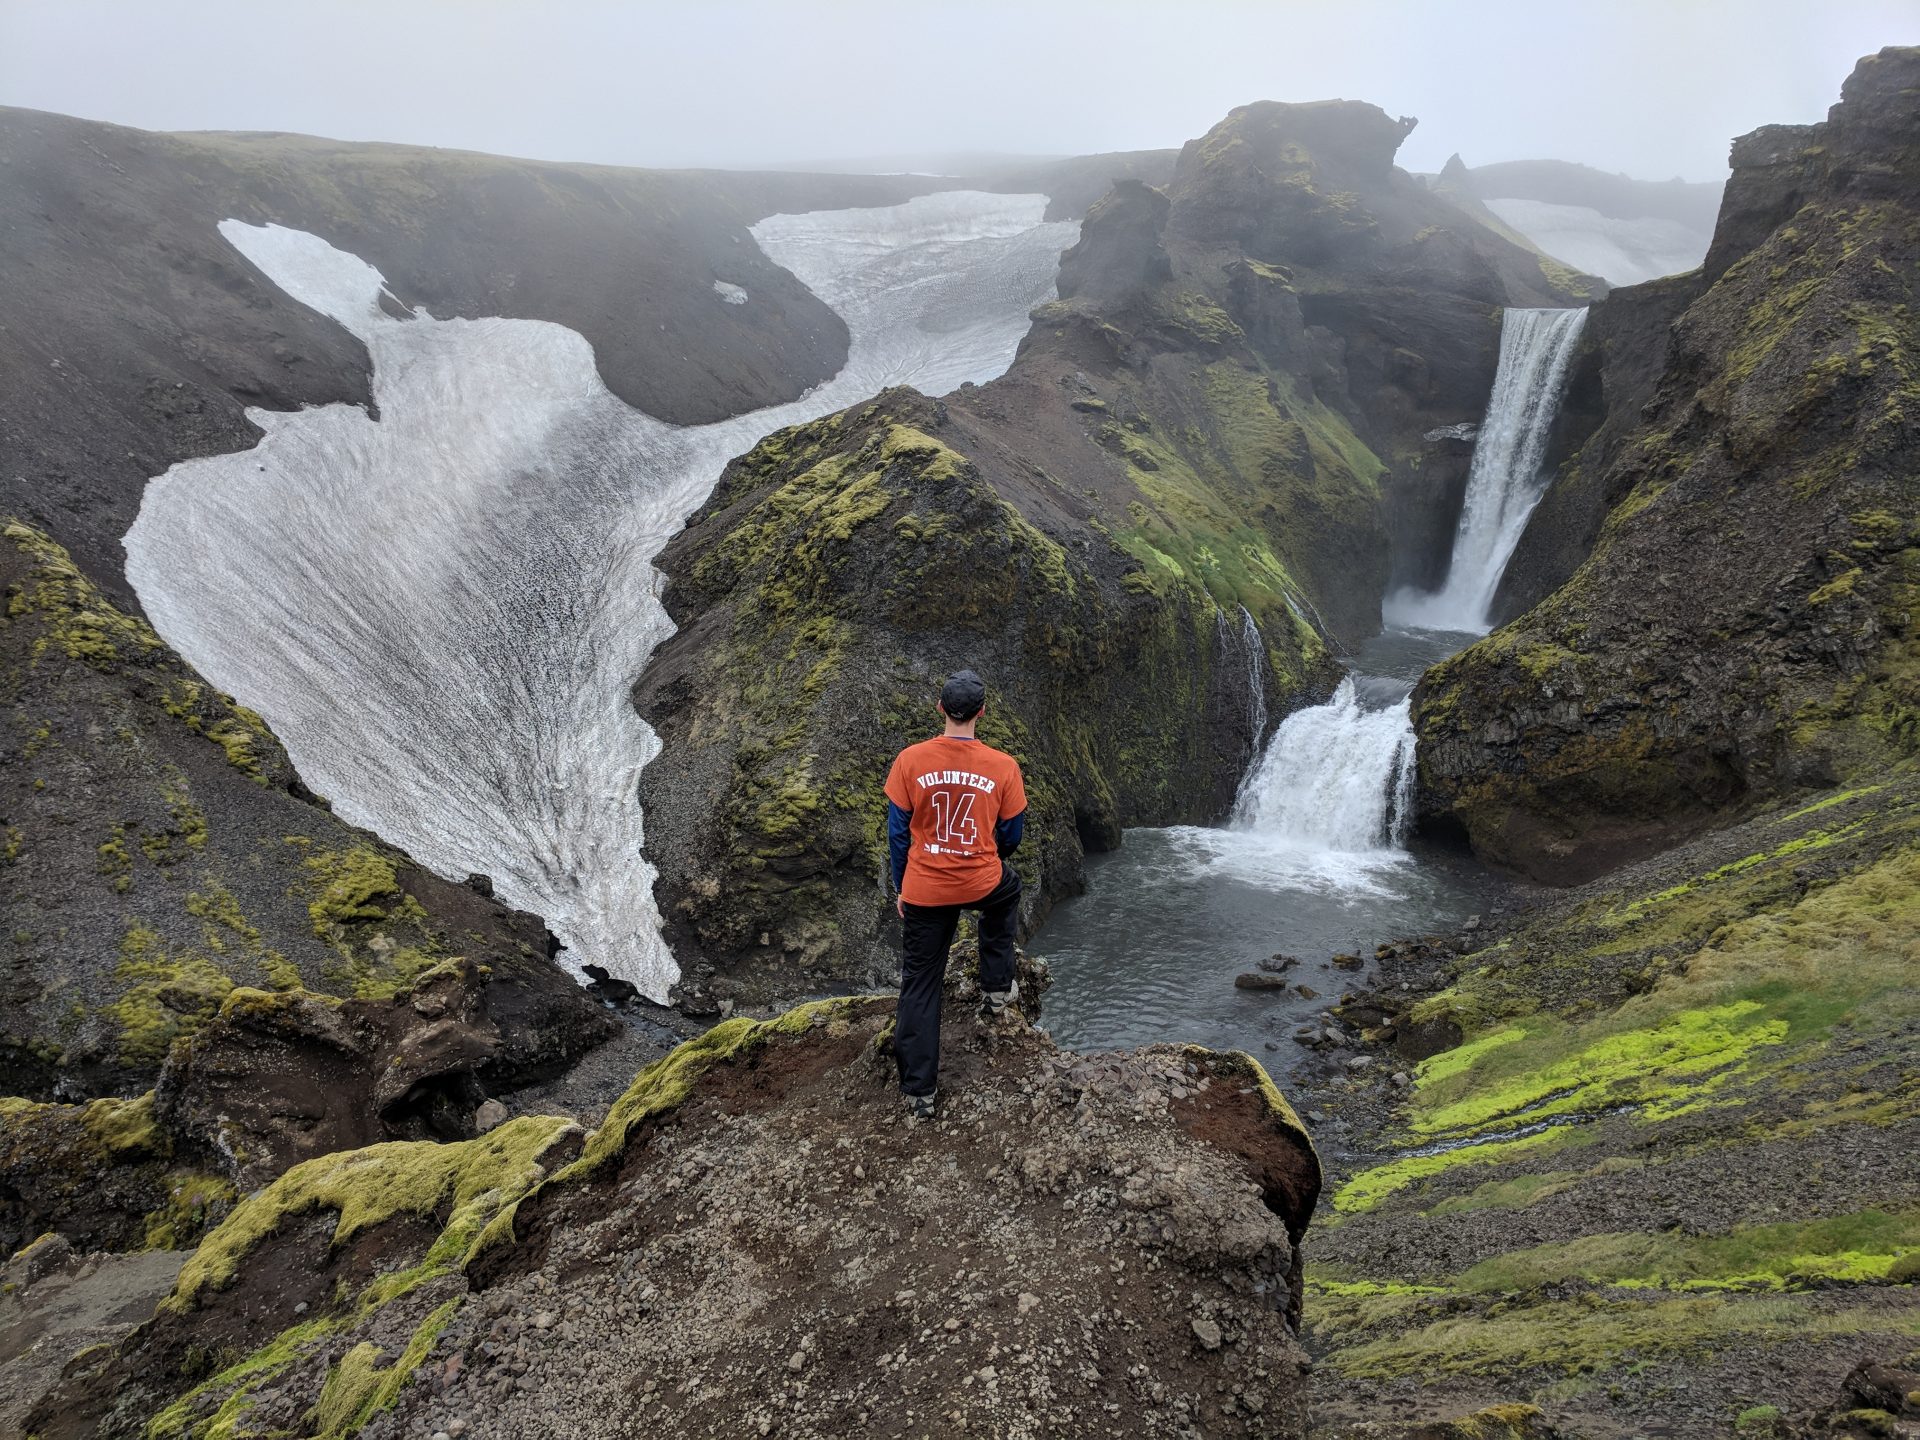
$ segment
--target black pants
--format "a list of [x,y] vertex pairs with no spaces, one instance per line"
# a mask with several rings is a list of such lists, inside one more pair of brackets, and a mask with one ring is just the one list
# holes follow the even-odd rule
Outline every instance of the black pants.
[[903,1092],[910,1096],[933,1095],[937,1082],[943,984],[949,953],[962,910],[980,911],[980,976],[983,990],[1004,991],[1012,986],[1015,968],[1015,938],[1022,884],[1014,869],[1003,862],[1000,882],[984,898],[961,905],[937,906],[904,905],[903,969],[894,1040]]

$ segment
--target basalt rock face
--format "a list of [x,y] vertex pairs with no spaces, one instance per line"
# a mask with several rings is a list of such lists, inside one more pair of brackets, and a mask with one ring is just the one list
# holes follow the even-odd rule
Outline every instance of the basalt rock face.
[[1021,865],[1033,920],[1080,884],[1082,851],[1116,844],[1122,826],[1218,820],[1264,735],[1253,723],[1324,695],[1338,676],[1329,647],[1374,631],[1393,558],[1386,517],[1406,491],[1438,482],[1423,466],[1431,427],[1477,419],[1493,376],[1499,306],[1564,302],[1533,255],[1490,233],[1390,165],[1403,126],[1369,105],[1246,106],[1182,152],[1165,190],[1125,179],[1092,208],[1008,374],[933,402],[905,391],[770,439],[730,467],[710,501],[660,557],[679,634],[659,649],[635,696],[666,748],[641,778],[657,897],[692,995],[762,998],[893,969],[879,785],[895,749],[928,733],[939,676],[968,663],[991,688],[986,736],[1022,759],[1033,809]]
[[539,921],[417,868],[404,855],[336,819],[304,786],[260,718],[207,686],[141,620],[118,611],[47,536],[16,523],[0,539],[0,647],[6,763],[0,766],[0,919],[9,940],[0,982],[0,1092],[47,1100],[148,1089],[174,1042],[214,1016],[235,987],[373,999],[405,993],[419,976],[454,956],[486,965],[490,976],[477,1003],[500,1038],[486,1064],[488,1088],[500,1089],[553,1071],[609,1034],[610,1019],[551,958],[552,939]]
[[819,1002],[766,1021],[730,1020],[643,1071],[592,1134],[564,1120],[525,1115],[468,1142],[388,1144],[310,1161],[249,1198],[198,1247],[152,1320],[116,1344],[75,1357],[53,1389],[30,1402],[25,1428],[45,1437],[199,1434],[218,1415],[252,1433],[625,1437],[696,1433],[817,1436],[933,1430],[1078,1434],[1106,1428],[1124,1403],[1129,1434],[1182,1436],[1204,1406],[1210,1435],[1304,1435],[1307,1358],[1297,1339],[1305,1230],[1319,1194],[1320,1166],[1298,1118],[1247,1056],[1168,1047],[1088,1061],[1059,1052],[1019,1014],[981,1018],[976,987],[955,967],[942,1039],[942,1113],[929,1123],[903,1113],[887,1043],[893,1005],[884,996]]
[[1663,372],[1635,430],[1600,445],[1610,455],[1582,504],[1617,497],[1591,554],[1564,586],[1513,624],[1430,673],[1415,695],[1424,812],[1460,823],[1483,855],[1552,880],[1577,880],[1682,836],[1748,799],[1877,772],[1920,746],[1920,657],[1914,626],[1920,579],[1920,489],[1910,460],[1920,435],[1913,277],[1920,265],[1920,50],[1887,50],[1860,63],[1826,123],[1801,130],[1766,129],[1735,144],[1735,171],[1701,291],[1670,326]]

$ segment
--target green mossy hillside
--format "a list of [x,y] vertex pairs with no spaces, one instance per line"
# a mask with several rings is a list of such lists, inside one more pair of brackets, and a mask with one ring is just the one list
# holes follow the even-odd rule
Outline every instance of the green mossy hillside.
[[1372,1384],[1430,1383],[1466,1394],[1522,1395],[1561,1419],[1613,1405],[1640,1373],[1701,1364],[1756,1364],[1805,1346],[1745,1403],[1792,1406],[1792,1375],[1882,1346],[1911,1346],[1920,1318],[1902,1296],[1920,1238],[1920,1193],[1898,1161],[1920,1137],[1920,1003],[1911,980],[1920,957],[1920,767],[1910,762],[1867,784],[1772,806],[1732,828],[1549,902],[1460,964],[1450,986],[1411,1007],[1414,1021],[1452,1020],[1462,1042],[1420,1063],[1376,1154],[1334,1179],[1332,1224],[1319,1232],[1308,1282],[1308,1316],[1339,1374]]

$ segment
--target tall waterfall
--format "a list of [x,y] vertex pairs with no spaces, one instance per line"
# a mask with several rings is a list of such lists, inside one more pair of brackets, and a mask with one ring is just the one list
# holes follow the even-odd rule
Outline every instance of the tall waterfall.
[[[850,332],[847,366],[797,401],[708,426],[676,428],[623,404],[602,385],[589,344],[577,333],[546,322],[394,315],[378,270],[310,233],[225,221],[221,234],[293,298],[337,320],[368,346],[379,418],[348,404],[248,415],[266,433],[254,450],[184,462],[150,482],[127,542],[129,577],[158,629],[201,673],[266,716],[305,777],[348,821],[373,829],[443,875],[487,872],[505,901],[544,916],[577,964],[592,960],[661,1000],[679,972],[660,935],[636,787],[660,743],[629,702],[627,689],[671,628],[651,561],[709,491],[726,461],[772,430],[816,417],[901,382],[935,395],[1005,370],[1078,227],[1042,221],[1045,196],[944,192],[890,207],[770,217],[753,227],[759,244],[842,316]],[[757,304],[752,294],[715,290],[713,304]]]
[[1402,844],[1412,814],[1414,742],[1407,699],[1385,708],[1367,709],[1350,675],[1326,704],[1297,711],[1281,723],[1263,757],[1244,785],[1233,819],[1234,827],[1299,847],[1342,852],[1361,852],[1395,848]]
[[1490,608],[1500,580],[1543,489],[1542,461],[1572,354],[1587,317],[1585,308],[1509,309],[1504,312],[1499,363],[1489,406],[1478,434],[1446,582],[1439,592],[1403,593],[1390,597],[1384,608],[1387,622],[1429,629],[1484,633],[1491,628]]

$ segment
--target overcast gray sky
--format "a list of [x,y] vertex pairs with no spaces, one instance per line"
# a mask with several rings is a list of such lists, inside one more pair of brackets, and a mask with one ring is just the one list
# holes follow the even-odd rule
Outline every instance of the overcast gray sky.
[[463,0],[0,0],[0,101],[151,128],[275,129],[605,163],[729,166],[959,150],[1070,153],[1178,145],[1249,99],[1361,98],[1422,121],[1399,155],[1409,169],[1436,169],[1456,149],[1472,164],[1551,155],[1649,178],[1719,178],[1730,138],[1767,122],[1806,122],[1822,117],[1856,58],[1889,43],[1920,43],[1920,0],[1456,0],[1292,0],[1171,4],[917,0],[707,0],[703,3]]

